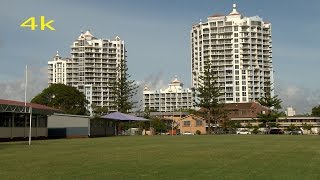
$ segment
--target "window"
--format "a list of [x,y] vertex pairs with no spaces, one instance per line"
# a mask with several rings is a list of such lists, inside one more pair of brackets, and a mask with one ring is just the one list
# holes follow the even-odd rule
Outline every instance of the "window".
[[235,55],[235,58],[239,58],[239,55]]
[[239,85],[239,81],[236,81],[236,85]]
[[212,22],[211,24],[210,22],[210,26],[216,26],[216,22]]
[[235,79],[238,80],[239,80],[239,76],[235,76]]
[[[37,116],[36,115],[32,115],[32,120],[31,124],[32,122],[32,127],[37,127]],[[29,117],[31,116],[27,116],[26,127],[29,127],[30,126],[30,122]]]
[[47,127],[47,117],[45,116],[39,116],[38,121],[38,127]]
[[202,126],[202,120],[196,120],[196,126]]
[[239,86],[236,86],[236,91],[239,91]]
[[14,127],[25,127],[25,115],[23,114],[15,114],[14,119]]
[[246,96],[246,92],[242,92],[242,96]]
[[183,121],[183,126],[190,126],[190,121]]
[[11,121],[12,115],[7,113],[1,113],[0,116],[0,127],[11,127]]
[[237,43],[238,41],[238,39],[234,39],[234,42]]
[[235,26],[234,29],[234,31],[238,31],[238,26]]
[[242,91],[246,91],[246,86],[242,86]]
[[235,32],[234,37],[238,37],[238,33],[236,33]]

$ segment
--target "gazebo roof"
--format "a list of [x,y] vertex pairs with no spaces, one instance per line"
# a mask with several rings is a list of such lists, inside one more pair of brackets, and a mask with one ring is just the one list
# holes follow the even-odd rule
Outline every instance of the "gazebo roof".
[[131,115],[119,112],[115,112],[108,114],[101,117],[101,118],[114,120],[123,121],[148,121],[150,120],[140,117],[138,117]]

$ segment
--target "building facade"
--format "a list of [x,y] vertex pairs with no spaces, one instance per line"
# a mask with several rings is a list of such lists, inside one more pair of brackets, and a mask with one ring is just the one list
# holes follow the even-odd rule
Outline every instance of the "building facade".
[[287,108],[285,112],[286,116],[295,116],[296,114],[296,113],[295,109],[291,106]]
[[31,134],[32,138],[39,138],[44,137],[44,138],[48,137],[48,127],[47,129],[48,116],[56,112],[59,112],[59,110],[53,108],[38,104],[21,102],[17,101],[10,100],[0,99],[0,141],[3,139],[25,139],[29,137],[30,123],[30,117],[31,119]]
[[78,115],[64,114],[55,113],[48,117],[48,138],[62,138],[85,137],[94,137],[107,136],[111,136],[115,135],[115,129],[113,121],[108,121],[104,119],[96,118],[92,118],[89,116]]
[[[284,117],[279,117],[276,121],[277,127],[286,130],[292,125],[299,129],[302,129],[304,134],[320,134],[320,117],[302,116],[288,116]],[[229,119],[232,121],[238,122],[243,126],[249,125],[253,126],[257,126],[261,125],[261,121],[257,118],[240,117],[236,118],[237,117]],[[309,130],[305,128],[305,125],[310,125],[311,129]]]
[[191,35],[191,56],[192,86],[198,88],[200,81],[199,76],[203,75],[203,72],[206,64],[209,64],[211,69],[217,77],[217,81],[222,89],[224,95],[219,98],[222,102],[228,103],[249,102],[257,100],[264,95],[263,88],[272,86],[273,80],[271,27],[271,23],[265,21],[258,16],[248,17],[242,16],[237,10],[234,3],[232,12],[227,15],[222,15],[218,14],[208,17],[207,22],[201,22],[192,26]]
[[64,59],[59,56],[58,51],[51,61],[48,61],[48,85],[61,83],[62,84],[66,84],[66,69],[67,65],[66,65],[69,60],[70,59]]
[[193,134],[197,134],[197,130],[198,132],[199,130],[200,134],[207,134],[207,123],[205,119],[201,117],[191,114],[185,117],[180,119],[179,124],[180,133],[183,134],[189,133]]
[[149,90],[148,87],[145,87],[143,93],[143,107],[144,109],[148,108],[153,111],[166,112],[173,112],[178,111],[182,109],[192,109],[193,107],[193,99],[194,101],[193,93],[192,89],[188,88],[183,88],[183,84],[176,78],[169,84],[169,87],[165,89],[153,90]]
[[[124,41],[117,36],[114,40],[100,39],[93,36],[89,30],[84,33],[81,33],[77,40],[74,41],[71,47],[71,56],[70,60],[64,60],[57,56],[53,59],[59,59],[56,61],[49,61],[48,66],[49,84],[56,83],[61,83],[75,87],[80,91],[84,93],[89,103],[87,108],[92,115],[92,104],[94,104],[98,107],[108,107],[109,111],[114,111],[111,106],[114,100],[110,91],[110,82],[116,81],[120,74],[117,69],[121,63],[126,63],[126,51]],[[61,62],[65,70],[65,81],[54,81],[54,77],[59,77],[58,71],[54,71],[54,62]]]
[[229,119],[234,118],[257,118],[259,114],[265,114],[269,112],[270,110],[266,107],[256,102],[252,102],[248,103],[233,103],[225,104],[223,109],[225,110]]

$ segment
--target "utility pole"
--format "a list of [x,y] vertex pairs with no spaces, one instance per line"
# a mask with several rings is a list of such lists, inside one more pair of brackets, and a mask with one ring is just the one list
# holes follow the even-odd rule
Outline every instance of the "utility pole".
[[174,109],[172,112],[172,129],[171,134],[173,137],[173,132],[174,126],[173,128],[174,124],[173,126],[174,122]]

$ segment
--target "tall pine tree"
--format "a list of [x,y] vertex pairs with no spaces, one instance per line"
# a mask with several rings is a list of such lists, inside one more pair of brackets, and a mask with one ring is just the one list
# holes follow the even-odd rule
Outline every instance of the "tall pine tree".
[[199,76],[199,84],[197,89],[196,90],[196,105],[202,109],[204,118],[206,118],[208,122],[208,134],[211,134],[211,124],[214,123],[218,123],[221,119],[222,116],[224,116],[223,108],[223,104],[219,102],[219,98],[222,94],[221,89],[217,81],[217,76],[214,72],[211,67],[211,63],[207,62],[204,67],[204,72],[202,76]]
[[281,109],[281,104],[282,102],[280,98],[278,98],[278,95],[275,95],[275,97],[272,93],[273,90],[271,86],[272,86],[272,83],[270,81],[266,81],[264,85],[264,96],[261,97],[258,101],[261,105],[266,107],[269,108],[269,111],[258,114],[258,119],[264,124],[271,123],[275,124],[278,118],[281,114],[282,113],[278,111]]
[[109,84],[110,86],[110,92],[113,100],[114,100],[111,107],[115,110],[123,113],[127,113],[133,108],[135,103],[133,100],[133,96],[136,95],[138,86],[136,84],[134,80],[130,80],[130,75],[128,74],[128,70],[127,63],[125,59],[122,59],[120,63],[117,68],[117,73],[118,75],[116,79]]

